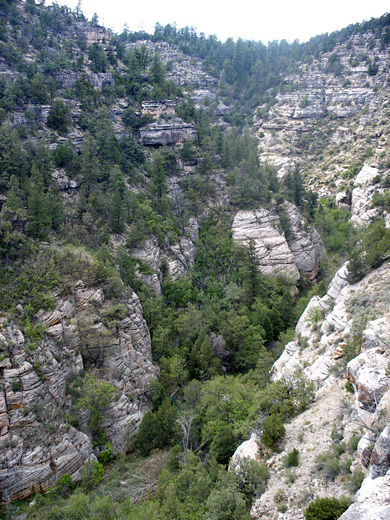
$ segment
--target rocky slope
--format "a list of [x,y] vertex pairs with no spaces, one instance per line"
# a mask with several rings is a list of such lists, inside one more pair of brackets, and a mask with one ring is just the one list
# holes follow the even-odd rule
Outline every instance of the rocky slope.
[[[357,283],[351,284],[347,282],[348,264],[344,264],[335,275],[323,297],[313,296],[296,326],[296,339],[287,344],[283,353],[273,366],[271,379],[296,381],[299,373],[315,384],[317,398],[311,407],[286,425],[286,433],[281,452],[267,460],[271,476],[266,492],[254,503],[252,510],[252,518],[302,520],[305,507],[313,498],[349,495],[354,502],[341,518],[365,520],[386,519],[390,513],[390,503],[388,491],[390,484],[389,446],[390,346],[388,340],[390,332],[389,296],[390,282],[390,264],[386,262]],[[377,187],[371,183],[378,173],[376,169],[364,167],[355,180],[355,188],[352,193],[352,220],[363,226],[376,212],[369,203]],[[237,450],[235,457],[246,456],[258,459],[267,451],[261,444],[259,436],[255,435]],[[286,468],[285,457],[294,449],[299,449],[299,467]],[[354,498],[353,493],[358,489],[350,484],[359,471],[365,478],[361,488]],[[324,455],[329,464],[322,465],[319,456]],[[351,386],[352,395],[346,386],[347,380]]]
[[307,182],[321,194],[335,193],[350,185],[355,175],[348,169],[353,161],[361,164],[368,160],[381,171],[389,162],[388,132],[389,98],[386,86],[389,67],[389,50],[368,33],[351,36],[343,43],[338,45],[330,52],[326,52],[309,63],[299,65],[297,72],[284,78],[284,83],[276,97],[276,103],[270,107],[265,105],[258,108],[254,117],[254,123],[260,134],[260,152],[262,158],[278,164],[281,178],[291,164],[298,164],[303,171]]
[[[286,433],[281,452],[266,460],[271,475],[266,492],[253,504],[252,518],[303,520],[303,512],[308,503],[316,497],[353,495],[349,474],[364,471],[365,479],[350,508],[341,518],[368,520],[387,518],[390,512],[390,503],[388,489],[390,484],[389,443],[389,397],[390,377],[388,371],[390,359],[390,347],[387,340],[390,330],[390,317],[388,311],[388,295],[390,284],[390,267],[387,263],[352,286],[345,279],[346,265],[337,273],[324,298],[313,297],[296,328],[297,339],[287,345],[285,351],[273,367],[273,379],[294,380],[300,372],[316,384],[316,401],[304,412],[286,425]],[[258,436],[254,436],[240,447],[233,458],[249,456],[259,460],[261,453],[267,453]],[[286,468],[285,457],[294,449],[299,449],[299,467]],[[335,470],[330,466],[323,468],[317,456],[325,454],[328,461],[335,460],[335,452],[340,466]],[[353,397],[345,388],[346,378],[353,384]]]
[[74,479],[78,478],[80,469],[89,458],[95,459],[88,411],[77,408],[77,399],[80,394],[80,378],[86,369],[95,374],[97,382],[103,377],[115,387],[115,396],[104,411],[101,426],[117,451],[123,454],[128,448],[129,442],[143,416],[144,393],[149,381],[158,374],[151,361],[150,335],[142,314],[142,308],[136,293],[124,295],[120,304],[114,305],[105,295],[103,288],[78,280],[72,285],[70,294],[55,294],[55,308],[51,311],[39,311],[36,317],[44,332],[40,340],[33,343],[26,338],[15,319],[1,318],[0,328],[1,370],[1,432],[0,443],[2,455],[0,473],[0,486],[3,500],[29,497],[32,488],[46,490],[63,474],[70,473]]

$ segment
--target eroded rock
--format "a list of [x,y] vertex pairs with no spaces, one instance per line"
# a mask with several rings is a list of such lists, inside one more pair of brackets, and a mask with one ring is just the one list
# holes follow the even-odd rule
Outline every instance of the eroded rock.
[[[63,473],[70,473],[73,479],[79,478],[79,470],[88,459],[94,458],[88,414],[82,414],[78,426],[72,426],[67,422],[65,414],[71,411],[72,397],[67,392],[70,378],[81,374],[86,368],[84,354],[97,372],[104,369],[105,379],[115,386],[116,398],[106,407],[102,427],[119,453],[125,452],[143,416],[143,395],[150,380],[156,376],[157,370],[152,363],[150,335],[142,313],[142,308],[136,293],[129,293],[120,306],[125,315],[116,328],[111,330],[107,312],[110,308],[110,302],[104,300],[103,290],[98,287],[88,287],[80,280],[74,284],[73,296],[61,299],[58,295],[54,311],[38,311],[36,318],[46,328],[42,339],[31,348],[16,324],[3,325],[0,335],[0,350],[7,353],[0,365],[0,447],[2,455],[0,467],[0,489],[2,498],[20,499],[28,497],[33,489],[47,491]],[[89,344],[83,345],[82,334],[88,334],[89,342],[106,337],[106,341],[94,358],[89,355]],[[89,325],[84,331],[80,328],[82,323]]]
[[280,216],[273,210],[260,209],[253,211],[239,211],[235,216],[232,227],[233,236],[236,241],[248,245],[252,240],[260,270],[266,275],[272,277],[278,275],[283,275],[295,284],[300,278],[300,272],[310,282],[314,281],[318,273],[318,265],[322,247],[322,243],[318,233],[313,229],[306,226],[304,220],[295,206],[287,202],[283,208],[288,222],[288,229],[284,230]]

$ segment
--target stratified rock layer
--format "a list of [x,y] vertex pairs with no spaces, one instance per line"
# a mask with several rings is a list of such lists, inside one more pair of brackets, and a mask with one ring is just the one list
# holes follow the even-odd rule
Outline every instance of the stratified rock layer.
[[[81,416],[77,426],[70,426],[66,414],[72,410],[72,397],[67,391],[70,380],[83,372],[86,367],[86,360],[98,379],[104,374],[104,379],[114,385],[116,392],[114,399],[106,408],[102,427],[118,452],[125,452],[143,416],[142,403],[143,395],[150,379],[156,376],[156,370],[151,361],[151,348],[149,332],[142,314],[142,309],[138,297],[132,292],[124,299],[121,307],[123,318],[112,326],[107,321],[111,303],[105,300],[104,290],[99,287],[86,287],[81,280],[74,284],[73,293],[63,298],[57,297],[56,307],[51,311],[38,311],[36,318],[45,329],[43,339],[33,344],[27,340],[16,324],[6,324],[4,318],[0,325],[0,348],[1,352],[0,373],[0,446],[2,454],[0,470],[0,492],[3,499],[19,499],[28,497],[33,489],[46,491],[62,474],[69,473],[74,479],[78,478],[79,470],[88,459],[94,458],[88,414]],[[94,339],[99,348],[93,351],[92,346]]]
[[295,206],[290,203],[286,203],[283,210],[287,220],[287,228],[284,232],[280,216],[275,210],[262,209],[251,211],[239,211],[235,216],[232,227],[234,239],[248,246],[252,240],[259,266],[263,274],[272,277],[280,274],[295,283],[300,279],[300,272],[308,281],[314,281],[318,273],[318,265],[322,248],[322,244],[319,234],[313,229],[305,225],[305,221]]

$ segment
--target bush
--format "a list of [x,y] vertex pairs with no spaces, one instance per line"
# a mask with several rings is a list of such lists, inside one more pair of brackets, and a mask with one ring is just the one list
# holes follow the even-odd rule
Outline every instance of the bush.
[[237,446],[238,442],[237,436],[235,434],[233,428],[231,424],[222,424],[218,429],[215,434],[210,446],[210,455],[214,457],[218,463],[223,464],[228,464],[230,458],[233,454]]
[[352,474],[347,486],[348,490],[352,493],[356,493],[360,488],[365,477],[365,475],[363,471],[359,470]]
[[354,394],[354,389],[353,384],[349,381],[347,381],[345,385],[345,387],[346,391],[352,394]]
[[169,399],[165,399],[159,409],[155,412],[150,411],[146,412],[140,425],[138,433],[135,442],[135,448],[139,451],[142,456],[148,456],[153,449],[161,449],[174,443],[176,437],[177,425],[176,419],[177,415],[177,410],[171,403]]
[[47,121],[47,125],[48,127],[61,133],[67,133],[68,128],[71,124],[71,119],[69,107],[61,100],[57,98],[53,103],[48,116]]
[[81,488],[86,491],[90,491],[94,488],[99,485],[104,475],[104,470],[103,466],[99,462],[93,461],[88,461],[81,470]]
[[99,461],[104,464],[107,464],[111,462],[117,458],[117,455],[113,448],[112,444],[111,443],[107,443],[104,450],[100,453],[99,457]]
[[282,419],[277,415],[272,415],[265,419],[263,426],[263,431],[262,435],[261,440],[265,446],[272,449],[276,449],[278,444],[281,440],[285,434],[285,428]]
[[316,460],[317,464],[317,468],[323,475],[326,480],[334,481],[336,477],[340,474],[341,470],[339,456],[330,452],[319,455]]
[[234,471],[234,477],[240,491],[246,498],[248,505],[252,503],[254,495],[258,493],[264,493],[269,475],[269,470],[265,464],[260,464],[256,461],[247,457],[239,459],[239,462],[234,469],[229,471]]
[[69,496],[75,487],[75,483],[73,482],[70,473],[65,473],[67,474],[62,475],[58,480],[55,487],[51,489],[51,493],[54,495],[66,497]]
[[309,505],[304,512],[305,520],[337,520],[349,506],[350,502],[348,498],[344,497],[339,499],[335,498],[318,498]]
[[299,450],[295,448],[293,448],[293,450],[288,453],[285,459],[285,465],[288,467],[295,467],[299,465]]

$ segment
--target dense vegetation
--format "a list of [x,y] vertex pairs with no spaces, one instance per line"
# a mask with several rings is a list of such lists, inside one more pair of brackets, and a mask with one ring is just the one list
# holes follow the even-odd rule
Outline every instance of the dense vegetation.
[[[125,32],[106,41],[88,44],[85,31],[97,29],[96,20],[88,23],[80,10],[26,1],[4,0],[0,2],[0,57],[11,72],[0,77],[0,314],[20,323],[31,351],[45,333],[36,322],[37,310],[54,308],[53,292],[69,291],[76,279],[88,279],[89,284],[102,287],[113,306],[108,320],[120,319],[122,297],[134,290],[139,294],[152,338],[153,359],[160,367],[160,378],[147,388],[148,409],[131,446],[132,456],[115,464],[116,455],[100,426],[102,414],[114,391],[110,384],[101,385],[87,372],[73,384],[74,410],[89,409],[95,446],[100,450],[100,463],[86,465],[78,489],[65,475],[47,498],[38,495],[26,514],[28,518],[74,519],[127,518],[246,520],[254,496],[262,492],[269,475],[266,466],[246,459],[237,469],[227,466],[236,447],[254,431],[261,432],[266,454],[278,449],[284,434],[284,423],[305,409],[313,398],[313,387],[298,373],[289,380],[269,384],[269,369],[282,348],[294,335],[293,328],[310,296],[324,290],[324,281],[314,288],[300,287],[298,296],[283,278],[268,279],[259,271],[252,243],[247,247],[235,245],[230,229],[236,210],[275,206],[283,222],[284,200],[292,201],[321,232],[328,252],[344,260],[352,247],[350,278],[354,282],[385,259],[390,247],[389,232],[382,223],[373,224],[364,234],[352,228],[346,212],[305,189],[298,170],[288,176],[281,187],[273,167],[259,162],[256,139],[246,124],[256,105],[273,102],[272,88],[281,85],[282,72],[294,70],[298,61],[309,61],[357,32],[379,33],[383,46],[390,44],[389,16],[349,27],[341,32],[320,36],[305,44],[281,42],[263,43],[228,40],[223,43],[190,30],[158,25],[153,35]],[[168,79],[167,66],[144,46],[134,49],[125,46],[140,39],[173,43],[187,54],[201,59],[207,71],[218,80],[218,98],[234,108],[222,127],[210,107],[197,108],[181,87]],[[191,216],[200,221],[195,265],[176,281],[161,263],[161,295],[156,295],[146,281],[152,269],[136,255],[150,237],[163,251],[186,235]],[[198,139],[186,141],[182,146],[142,147],[139,131],[154,118],[141,112],[142,100],[175,99],[177,115],[195,126]],[[121,474],[134,464],[134,456],[148,457],[168,448],[170,452],[140,496],[130,497],[96,488],[104,474],[103,463]],[[122,117],[125,130],[117,132],[113,112],[123,98],[128,101]],[[226,203],[217,205],[216,176],[223,176]],[[56,176],[59,172],[76,190],[64,197]],[[90,359],[82,349],[85,367],[99,372],[98,356]],[[179,176],[180,192],[173,197],[169,182]],[[108,73],[110,77],[97,86],[96,75]],[[332,266],[323,265],[320,277],[325,279]],[[12,518],[12,505],[3,514]],[[185,166],[193,166],[189,174],[184,176]],[[88,323],[80,333],[88,334]],[[296,453],[290,465],[298,463]]]

